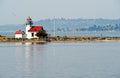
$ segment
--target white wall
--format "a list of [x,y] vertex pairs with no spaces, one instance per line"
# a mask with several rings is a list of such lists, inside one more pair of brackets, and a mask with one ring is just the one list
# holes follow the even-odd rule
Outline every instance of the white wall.
[[31,26],[30,25],[26,25],[26,34],[28,34],[28,30],[30,30]]
[[[38,38],[36,35],[37,32],[28,32],[27,35],[26,39],[27,38],[29,39],[34,38]],[[32,38],[32,33],[34,33],[34,36]]]
[[23,38],[23,35],[21,34],[15,34],[15,38]]

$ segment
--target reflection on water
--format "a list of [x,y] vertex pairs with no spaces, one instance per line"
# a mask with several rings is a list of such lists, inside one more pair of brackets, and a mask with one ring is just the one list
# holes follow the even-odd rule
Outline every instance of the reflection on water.
[[[34,54],[33,56],[34,48],[33,46],[28,46],[30,47],[27,46],[25,49],[25,72],[27,76],[25,77],[31,78],[32,77],[31,74],[32,76],[33,66],[33,60]],[[29,43],[30,44],[27,43],[26,45],[31,45],[32,43],[31,44]]]
[[[24,75],[23,76],[23,77],[28,78],[34,78],[33,72],[34,74],[35,70],[34,64],[36,61],[35,62],[36,55],[39,55],[40,51],[42,51],[43,46],[41,49],[41,45],[43,45],[43,43],[37,42],[28,42],[24,43],[18,42],[20,43],[16,43],[16,55],[17,67],[17,71],[20,72],[19,75],[20,76]],[[25,73],[20,73],[23,72]],[[22,69],[24,70],[21,70]]]
[[0,78],[119,78],[120,76],[120,65],[119,61],[120,57],[120,42],[112,42],[108,43],[100,42],[102,43],[96,42],[85,43],[80,42],[76,43],[72,42],[72,43],[63,42],[65,43],[49,43],[45,44],[29,43],[0,43]]

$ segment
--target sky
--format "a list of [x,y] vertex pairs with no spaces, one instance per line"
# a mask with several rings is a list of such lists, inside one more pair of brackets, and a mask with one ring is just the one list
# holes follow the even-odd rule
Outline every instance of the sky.
[[27,17],[30,15],[34,22],[35,21],[51,18],[49,19],[58,18],[75,18],[92,19],[100,18],[109,19],[119,19],[120,17],[120,0],[0,0],[0,25],[11,24],[21,24],[25,23]]

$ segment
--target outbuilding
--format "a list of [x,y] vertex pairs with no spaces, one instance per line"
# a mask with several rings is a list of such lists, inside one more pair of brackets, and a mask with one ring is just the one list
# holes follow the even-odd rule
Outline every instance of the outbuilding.
[[24,33],[25,32],[21,30],[17,30],[15,33],[15,38],[23,38]]

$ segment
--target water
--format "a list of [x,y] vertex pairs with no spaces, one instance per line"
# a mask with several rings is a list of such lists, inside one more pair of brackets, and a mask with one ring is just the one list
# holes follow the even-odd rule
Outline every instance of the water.
[[[118,37],[120,37],[120,31],[72,31],[66,32],[68,31],[63,32],[57,31],[55,33],[56,36],[102,36],[100,35],[105,36]],[[0,35],[7,36],[14,36],[15,35],[15,31],[5,31],[7,32],[0,31]],[[49,35],[54,36],[54,32],[48,31],[47,30],[48,34],[51,34]]]
[[[116,37],[120,37],[120,31],[73,31],[71,32],[56,32],[56,36],[102,36],[100,35],[105,36]],[[53,35],[52,31],[51,33],[50,31],[51,35]]]
[[66,42],[62,42],[60,43],[48,43],[44,44],[34,43],[0,43],[0,78],[120,78],[120,61],[119,63],[120,57],[120,42],[88,42],[90,43],[84,42],[72,42],[70,43]]

